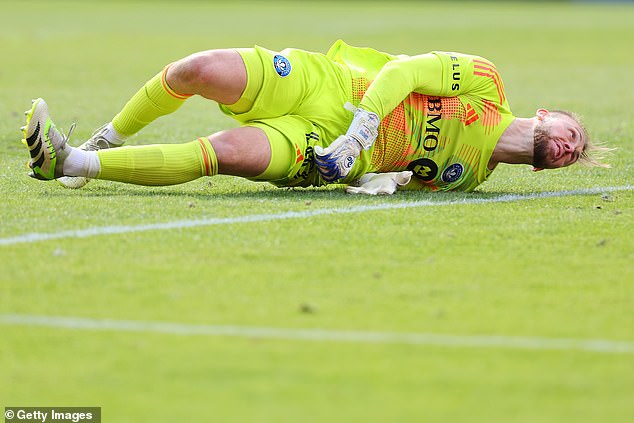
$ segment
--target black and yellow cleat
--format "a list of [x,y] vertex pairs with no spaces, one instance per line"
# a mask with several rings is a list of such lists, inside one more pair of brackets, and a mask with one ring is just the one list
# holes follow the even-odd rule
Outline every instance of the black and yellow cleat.
[[26,116],[26,125],[22,128],[24,137],[23,141],[29,150],[31,158],[29,165],[32,171],[29,175],[35,179],[48,180],[63,176],[63,161],[68,155],[66,148],[68,138],[74,127],[72,127],[67,136],[63,136],[57,129],[55,125],[51,120],[46,102],[41,98],[32,101],[32,108],[25,112]]

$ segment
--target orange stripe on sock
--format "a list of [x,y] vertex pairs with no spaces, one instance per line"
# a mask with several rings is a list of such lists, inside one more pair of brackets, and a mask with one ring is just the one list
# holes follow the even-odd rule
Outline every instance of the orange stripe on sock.
[[161,75],[161,79],[162,85],[166,92],[175,98],[184,100],[189,98],[194,95],[192,94],[180,94],[175,92],[168,84],[166,79],[168,70],[171,65],[171,64],[165,67]]
[[200,144],[202,151],[206,174],[205,176],[212,176],[212,166],[209,158],[209,154],[205,145],[205,143],[204,138],[199,138],[198,140]]

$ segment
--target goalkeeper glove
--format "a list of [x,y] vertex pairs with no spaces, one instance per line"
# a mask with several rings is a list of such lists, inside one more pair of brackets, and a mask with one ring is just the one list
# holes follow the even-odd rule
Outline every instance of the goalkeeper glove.
[[315,146],[315,160],[318,170],[325,181],[330,182],[343,178],[348,175],[357,158],[362,150],[369,150],[372,146],[378,135],[378,128],[380,121],[377,114],[365,110],[361,108],[357,108],[350,103],[346,103],[344,107],[348,110],[354,113],[354,118],[345,135],[340,136],[330,145],[324,149],[320,146]]
[[412,171],[402,171],[400,172],[391,172],[379,174],[373,173],[367,173],[360,178],[355,185],[351,185],[346,188],[346,192],[351,194],[386,195],[393,194],[399,186],[407,185],[411,181]]

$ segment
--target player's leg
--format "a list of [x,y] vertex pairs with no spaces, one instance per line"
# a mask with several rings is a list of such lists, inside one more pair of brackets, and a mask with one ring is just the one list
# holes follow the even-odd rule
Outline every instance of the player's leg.
[[[287,115],[291,105],[299,102],[302,97],[302,88],[306,83],[299,73],[283,76],[275,68],[275,61],[281,59],[272,52],[253,49],[245,49],[238,51],[214,51],[198,54],[178,62],[174,65],[174,73],[170,72],[171,67],[162,73],[165,83],[159,87],[157,76],[131,99],[114,121],[131,122],[138,126],[144,122],[126,115],[129,111],[133,116],[143,115],[142,111],[152,115],[153,106],[143,103],[157,103],[147,100],[148,93],[163,89],[169,94],[173,89],[169,84],[176,86],[185,94],[197,93],[224,103],[229,103],[237,99],[236,103],[223,106],[225,111],[233,113],[237,119],[246,121],[257,118]],[[302,122],[296,129],[293,124],[273,131],[282,152],[269,157],[264,155],[263,150],[249,144],[254,137],[238,137],[233,131],[212,137],[223,141],[216,147],[222,150],[218,166],[198,175],[181,169],[181,173],[191,175],[186,177],[172,175],[178,173],[170,167],[165,180],[159,177],[151,181],[144,181],[144,177],[128,180],[129,176],[117,176],[117,180],[136,183],[179,183],[204,174],[216,174],[219,169],[224,173],[266,180],[288,177],[292,167],[296,171],[303,165],[307,150],[299,147],[305,138],[316,130],[313,125],[298,117]],[[103,168],[96,154],[84,155],[67,146],[63,136],[56,131],[50,132],[58,135],[49,137],[47,144],[52,152],[48,168],[54,172],[44,174],[36,169],[39,162],[36,145],[30,145],[34,173],[41,178],[48,179],[62,175],[72,175],[97,176]],[[161,161],[166,156],[177,157],[180,151],[176,145],[160,146],[162,153],[137,150],[120,153],[122,158],[128,154],[138,159],[143,158],[147,163],[139,163],[139,167],[162,169]],[[25,135],[27,142],[32,139],[34,127],[30,123]],[[105,162],[120,156],[109,151],[103,153]],[[254,154],[264,163],[254,163],[244,158],[250,154]],[[212,152],[198,157],[201,164],[206,156],[211,164],[215,156]],[[197,162],[191,153],[188,160],[180,159],[182,163]],[[251,105],[258,100],[261,107],[251,111]],[[104,177],[108,175],[109,164],[104,164]],[[124,163],[122,170],[138,166]],[[47,109],[41,118],[50,121]],[[242,70],[242,76],[236,79],[236,69]],[[186,147],[193,153],[196,142]],[[264,62],[269,62],[271,66],[263,67]],[[262,86],[267,80],[267,90]],[[55,154],[60,160],[55,164]],[[236,134],[246,133],[249,128]],[[288,131],[288,139],[283,134]],[[214,78],[206,80],[211,74]],[[261,175],[262,166],[266,168]],[[289,139],[298,141],[289,143]]]
[[277,128],[263,123],[227,130],[184,144],[166,144],[126,147],[93,151],[82,150],[68,145],[67,138],[58,131],[50,118],[46,103],[41,99],[36,101],[27,115],[27,123],[24,133],[31,157],[32,176],[39,179],[51,179],[63,176],[78,176],[145,185],[171,185],[187,182],[203,176],[212,176],[219,173],[245,177],[258,180],[276,181],[293,175],[302,165],[306,156],[306,131],[314,129],[310,123],[299,117],[282,117],[272,122]]
[[71,147],[66,142],[66,137],[57,130],[48,115],[45,103],[41,100],[35,104],[25,131],[25,140],[31,155],[32,177],[45,180],[67,176],[76,176],[116,181],[135,184],[160,186],[184,183],[205,176],[212,176],[219,173],[247,177],[255,177],[262,174],[270,167],[271,157],[271,147],[265,132],[256,127],[242,127],[225,131],[187,143],[179,144],[162,144],[125,147],[92,151]]
[[[212,100],[226,104],[238,103],[238,107],[249,107],[248,101],[237,102],[246,88],[247,80],[246,68],[237,50],[210,50],[193,54],[170,64],[142,86],[125,105],[112,121],[98,129],[80,148],[84,150],[98,150],[121,146],[129,136],[133,135],[158,118],[178,110],[187,99],[194,95],[199,95]],[[83,186],[89,181],[85,178],[77,178],[61,177],[58,182],[69,188],[78,188]]]
[[[75,164],[62,163],[63,173],[141,185],[172,185],[191,181],[203,176],[212,176],[219,174],[238,176],[261,181],[277,181],[288,177],[291,172],[301,166],[304,155],[290,142],[287,136],[266,125],[258,124],[223,131],[185,144],[165,144],[125,147],[94,152],[73,149],[73,153],[86,156],[81,160],[77,160]],[[306,140],[303,130],[296,129],[301,139]]]
[[124,107],[121,111],[113,120],[112,125],[117,132],[126,136],[132,135],[160,116],[174,112],[191,96],[198,95],[223,104],[232,104],[238,101],[246,87],[247,81],[246,69],[239,53],[235,50],[210,50],[193,54],[177,61],[167,66],[144,86]]
[[62,165],[64,174],[142,185],[163,186],[189,182],[203,176],[211,176],[222,174],[246,177],[252,177],[262,174],[268,167],[271,156],[271,149],[265,133],[258,128],[242,127],[225,131],[182,144],[163,144],[123,147],[119,149],[108,149],[95,152],[73,151],[87,156],[82,160],[78,160],[75,165],[70,164]]
[[239,53],[235,50],[210,50],[193,54],[177,61],[167,66],[157,75],[145,84],[114,118],[112,123],[116,131],[127,136],[135,133],[159,117],[177,110],[188,98],[194,95],[199,95],[223,104],[233,104],[239,100],[246,87],[247,79],[246,69]]
[[168,65],[160,72],[144,84],[132,97],[115,117],[99,133],[99,139],[113,146],[121,145],[126,138],[136,133],[153,121],[160,117],[175,112],[190,96],[197,95],[225,104],[232,104],[238,101],[246,86],[247,80],[246,68],[237,50],[210,50],[193,54]]
[[[92,174],[86,174],[82,176],[142,185],[172,185],[191,181],[203,176],[222,174],[246,177],[253,177],[261,174],[267,169],[271,156],[271,151],[267,136],[261,129],[250,127],[242,127],[224,131],[184,144],[164,144],[128,147],[85,153],[95,155],[99,163],[97,169],[93,169]],[[76,173],[89,170],[85,165],[77,169],[64,168],[64,172]]]
[[267,121],[278,128],[262,123],[255,123],[248,126],[222,131],[198,140],[183,144],[168,144],[127,147],[89,152],[77,151],[93,157],[77,168],[65,166],[63,171],[89,177],[142,185],[170,185],[183,183],[205,176],[212,176],[219,174],[238,176],[260,181],[279,181],[294,175],[304,162],[307,143],[305,127],[312,127],[305,119],[289,116]]

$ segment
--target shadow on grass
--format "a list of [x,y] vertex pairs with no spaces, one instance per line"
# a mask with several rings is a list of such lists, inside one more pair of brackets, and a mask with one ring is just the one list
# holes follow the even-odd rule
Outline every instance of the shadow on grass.
[[[399,191],[395,195],[387,196],[352,195],[345,193],[345,185],[333,185],[322,187],[296,188],[278,188],[265,183],[256,183],[232,188],[227,186],[217,189],[212,186],[195,189],[188,184],[165,187],[149,187],[115,183],[95,184],[80,190],[71,190],[60,188],[47,191],[44,195],[48,197],[55,197],[74,198],[78,197],[93,198],[137,197],[154,198],[158,201],[162,198],[179,198],[203,201],[231,200],[242,201],[325,201],[341,203],[363,203],[415,201],[443,202],[470,199],[487,199],[512,194],[522,194],[518,192],[440,192],[418,191]],[[532,194],[530,191],[523,194]]]

